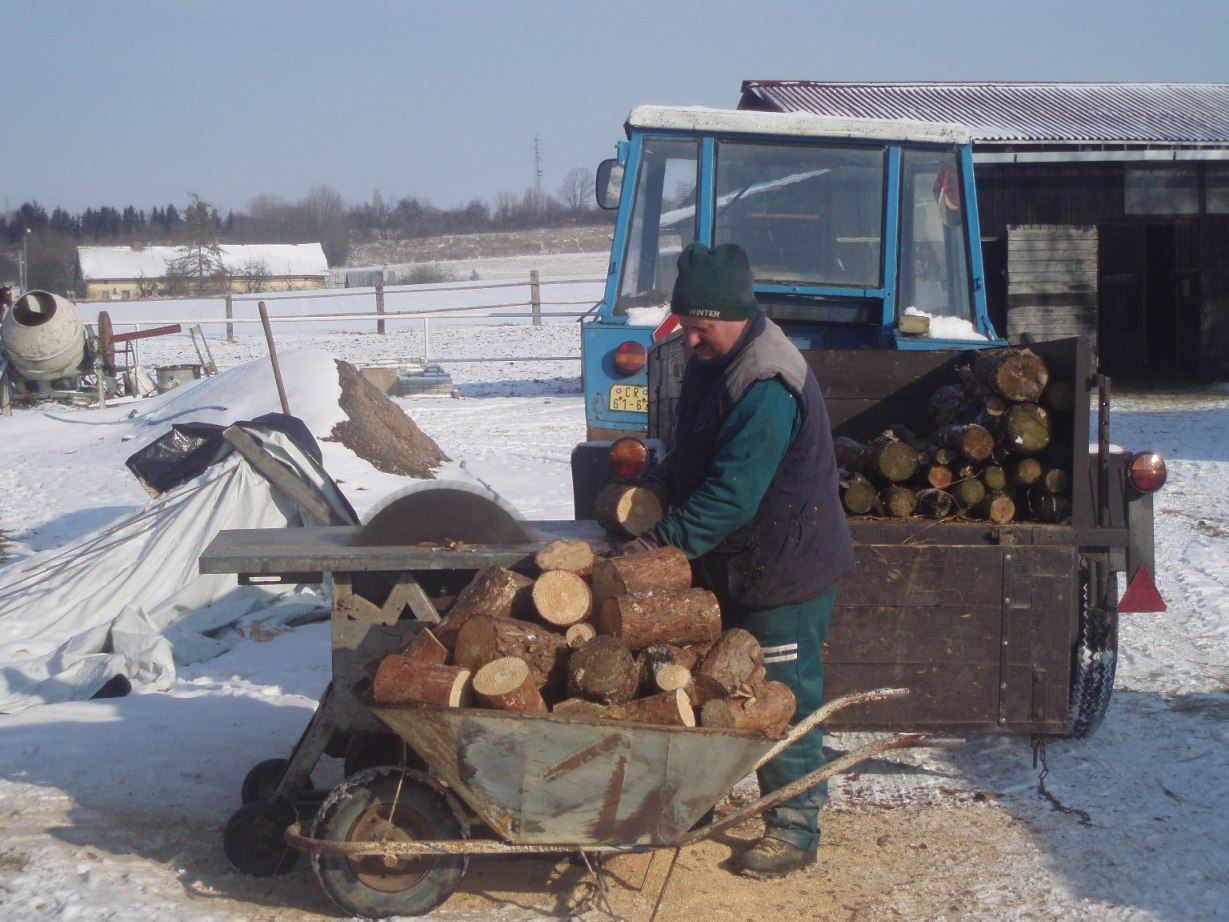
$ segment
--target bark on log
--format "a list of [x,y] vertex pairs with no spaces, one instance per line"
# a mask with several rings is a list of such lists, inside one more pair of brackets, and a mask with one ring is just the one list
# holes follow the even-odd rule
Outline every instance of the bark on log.
[[750,691],[763,673],[764,665],[764,651],[753,634],[741,628],[733,628],[722,633],[693,671],[696,675],[715,680],[727,694]]
[[683,589],[691,586],[692,576],[691,565],[682,551],[672,545],[653,550],[617,557],[596,560],[591,580],[594,606],[600,608],[604,601],[611,596],[657,589]]
[[562,637],[538,625],[516,619],[477,614],[468,619],[458,632],[453,659],[457,665],[474,671],[501,657],[513,656],[524,660],[530,668],[536,685],[541,689],[555,688],[563,677],[565,658],[561,654],[565,644]]
[[987,520],[997,524],[1004,524],[1013,520],[1016,513],[1015,501],[1007,493],[996,492],[987,494],[970,509],[971,514],[978,518]]
[[486,664],[473,675],[472,682],[473,693],[478,702],[487,707],[518,712],[546,713],[548,709],[527,664],[517,657],[503,657]]
[[463,667],[422,663],[394,654],[384,657],[380,662],[373,681],[373,699],[378,704],[423,703],[449,707],[463,707],[469,705],[471,698],[471,672]]
[[439,641],[435,634],[429,629],[425,628],[418,631],[415,637],[400,653],[402,657],[413,662],[426,664],[441,665],[446,663],[449,655],[447,647]]
[[990,456],[995,444],[993,436],[985,427],[975,423],[946,426],[936,430],[933,437],[938,444],[951,448],[963,458],[976,462],[985,461]]
[[1050,442],[1051,434],[1048,414],[1043,407],[1034,403],[1022,403],[1011,406],[1004,418],[1002,441],[1014,451],[1024,454],[1034,454],[1043,450]]
[[551,714],[570,717],[578,717],[590,719],[605,717],[609,716],[609,709],[600,703],[582,698],[567,698],[551,707]]
[[475,614],[483,614],[501,617],[532,617],[533,608],[531,595],[533,580],[524,575],[494,564],[490,564],[478,570],[473,579],[461,591],[436,630],[437,636],[444,645],[452,647],[457,633],[469,617]]
[[596,554],[592,545],[582,539],[559,538],[549,542],[534,555],[534,563],[543,573],[554,570],[563,570],[586,576],[591,574],[596,558]]
[[966,389],[958,384],[946,384],[938,386],[932,393],[927,403],[927,414],[934,428],[970,423],[980,409],[969,400]]
[[955,498],[948,492],[938,489],[923,489],[918,492],[918,504],[917,513],[925,517],[939,519],[946,518],[953,514],[956,504]]
[[621,704],[631,700],[639,687],[639,673],[635,658],[619,638],[604,633],[583,644],[572,652],[567,664],[567,687],[570,695],[607,704]]
[[569,626],[565,634],[565,640],[568,646],[573,649],[578,647],[586,641],[598,635],[595,626],[589,622],[585,621]]
[[743,730],[762,733],[771,737],[778,738],[784,734],[796,710],[796,699],[791,689],[782,682],[767,681],[760,684],[752,697],[731,696],[706,702],[701,709],[701,726],[708,727]]
[[663,513],[661,502],[653,492],[644,487],[628,484],[612,483],[603,488],[595,499],[595,519],[609,533],[626,538],[634,538],[651,528],[659,521]]
[[716,596],[708,590],[696,588],[657,590],[608,597],[602,606],[599,621],[600,634],[619,636],[629,649],[638,650],[655,643],[671,643],[682,645],[716,640],[721,634],[721,614]]
[[625,721],[672,726],[695,727],[696,723],[693,706],[685,691],[678,689],[671,691],[666,691],[631,701],[610,710],[609,716]]
[[593,613],[593,601],[590,586],[583,577],[569,570],[558,569],[544,571],[533,583],[531,594],[534,606],[540,618],[548,624],[560,628],[566,628],[584,620]]
[[1011,402],[1034,402],[1042,395],[1049,377],[1048,370],[1043,360],[1031,350],[1025,347],[1007,347],[978,351],[973,368],[976,379]]
[[851,472],[861,474],[871,480],[883,483],[901,482],[912,476],[917,468],[917,452],[912,446],[893,435],[890,430],[865,445],[845,436],[834,437],[834,445],[838,465]]

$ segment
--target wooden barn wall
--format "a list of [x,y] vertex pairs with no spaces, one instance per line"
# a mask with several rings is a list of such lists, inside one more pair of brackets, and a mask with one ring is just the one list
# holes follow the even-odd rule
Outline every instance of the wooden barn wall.
[[1201,379],[1208,381],[1229,381],[1229,215],[1212,215],[1202,221],[1200,227],[1200,250],[1202,262],[1200,279],[1202,306],[1200,335],[1201,339],[1199,373]]
[[1009,341],[1018,343],[1028,338],[1045,341],[1083,335],[1095,337],[1097,333],[1098,238],[1096,225],[1060,225],[1008,225],[1007,230],[1008,301],[1006,329]]

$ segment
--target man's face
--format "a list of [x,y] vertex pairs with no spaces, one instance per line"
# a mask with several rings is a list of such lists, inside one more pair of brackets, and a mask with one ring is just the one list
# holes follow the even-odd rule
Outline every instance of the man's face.
[[688,346],[701,361],[711,360],[725,355],[736,345],[749,321],[745,319],[741,320],[726,320],[679,316],[679,322]]

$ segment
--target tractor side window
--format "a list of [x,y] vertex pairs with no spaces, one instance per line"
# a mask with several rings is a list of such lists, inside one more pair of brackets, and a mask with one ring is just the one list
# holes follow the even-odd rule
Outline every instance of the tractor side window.
[[648,307],[668,304],[677,273],[677,259],[683,247],[697,238],[697,196],[699,147],[696,141],[647,138],[644,143],[639,168],[631,221],[623,261],[623,268],[615,314],[625,314],[630,307]]
[[884,218],[885,150],[878,148],[751,143],[729,141],[718,144],[714,243],[731,242],[740,244],[748,251],[757,283],[831,285],[875,289],[881,285],[881,259]]
[[958,159],[955,151],[933,151],[905,149],[902,158],[902,200],[898,304],[901,311],[913,307],[933,316],[948,316],[972,321],[971,285]]

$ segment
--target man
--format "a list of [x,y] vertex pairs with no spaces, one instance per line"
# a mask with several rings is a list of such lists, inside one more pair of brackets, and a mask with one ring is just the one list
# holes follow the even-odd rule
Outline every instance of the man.
[[[854,551],[839,497],[836,466],[828,416],[817,381],[798,350],[756,304],[747,252],[733,243],[710,248],[693,242],[681,252],[671,303],[692,353],[685,368],[677,411],[676,445],[666,458],[647,473],[643,482],[669,506],[663,519],[635,542],[641,548],[676,545],[692,560],[697,582],[718,595],[725,628],[740,627],[752,632],[764,649],[767,678],[787,683],[798,699],[795,722],[821,704],[823,675],[821,649],[839,582],[854,571]],[[814,863],[819,841],[818,815],[827,794],[822,784],[767,812],[765,836],[737,860],[739,871],[762,878],[782,875]],[[764,767],[758,774],[762,793],[775,790],[825,764],[819,727]]]

